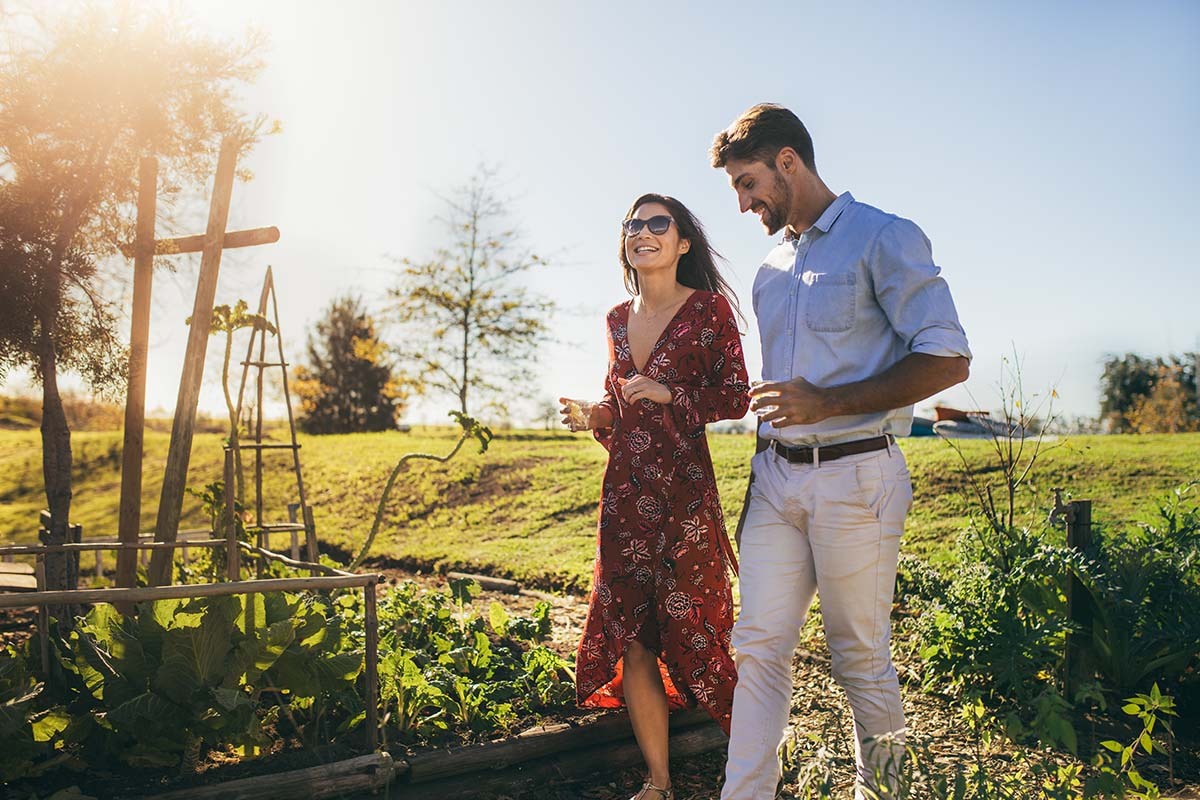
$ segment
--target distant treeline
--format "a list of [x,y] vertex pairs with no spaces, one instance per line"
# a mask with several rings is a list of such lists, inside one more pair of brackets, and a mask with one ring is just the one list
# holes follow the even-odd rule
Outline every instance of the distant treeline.
[[1131,353],[1110,356],[1105,360],[1101,383],[1100,417],[1109,433],[1174,433],[1200,430],[1200,406],[1197,395],[1197,371],[1200,366],[1200,353],[1186,352],[1181,354],[1150,358]]
[[[63,403],[69,427],[74,431],[113,431],[122,429],[124,417],[124,404],[101,400],[84,395],[63,394]],[[36,429],[40,427],[42,418],[42,402],[40,397],[21,395],[12,396],[0,395],[0,430],[15,430]],[[197,417],[196,432],[225,432],[228,427],[228,422],[219,417],[201,414]],[[170,417],[148,417],[145,422],[147,430],[170,432],[172,422]]]

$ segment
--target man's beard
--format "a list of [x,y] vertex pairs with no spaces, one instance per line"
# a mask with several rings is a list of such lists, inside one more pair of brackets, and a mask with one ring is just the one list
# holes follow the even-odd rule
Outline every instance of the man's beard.
[[764,203],[767,212],[762,218],[762,222],[769,235],[774,236],[783,228],[786,223],[786,217],[777,210]]
[[787,224],[790,213],[790,206],[788,192],[788,187],[782,176],[777,173],[774,176],[773,187],[776,195],[770,203],[763,203],[767,213],[762,217],[762,221],[770,236],[774,236]]

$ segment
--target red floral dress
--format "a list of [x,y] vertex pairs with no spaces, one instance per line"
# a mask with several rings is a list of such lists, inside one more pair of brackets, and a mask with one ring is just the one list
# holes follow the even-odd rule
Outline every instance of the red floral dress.
[[719,294],[696,290],[682,305],[655,344],[641,373],[671,389],[672,404],[660,404],[644,399],[629,405],[619,393],[617,377],[631,378],[640,372],[633,363],[627,332],[631,302],[615,306],[607,315],[610,356],[604,403],[613,414],[614,427],[595,431],[596,439],[610,451],[600,502],[596,559],[588,616],[576,658],[577,699],[584,706],[618,707],[624,704],[620,664],[628,643],[637,640],[658,657],[670,703],[674,708],[699,702],[728,733],[737,671],[728,649],[733,621],[729,571],[737,568],[725,527],[705,431],[706,423],[744,416],[749,404],[747,377],[739,333],[729,302]]

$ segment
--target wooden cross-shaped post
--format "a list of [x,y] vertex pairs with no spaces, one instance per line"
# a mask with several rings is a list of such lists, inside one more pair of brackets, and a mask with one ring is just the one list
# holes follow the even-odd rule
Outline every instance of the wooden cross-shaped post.
[[[135,267],[128,392],[126,405],[119,529],[121,543],[138,543],[140,524],[144,418],[145,381],[153,259],[155,255],[201,252],[202,257],[186,353],[182,372],[155,531],[156,542],[176,541],[212,314],[222,249],[278,242],[279,230],[273,227],[226,233],[239,141],[231,136],[222,142],[215,179],[206,234],[156,241],[155,234],[157,162],[152,157],[141,160],[136,236],[133,248]],[[149,580],[153,586],[168,582],[174,552],[156,549],[150,561]],[[136,568],[136,550],[122,550],[118,553],[117,586],[133,587]]]

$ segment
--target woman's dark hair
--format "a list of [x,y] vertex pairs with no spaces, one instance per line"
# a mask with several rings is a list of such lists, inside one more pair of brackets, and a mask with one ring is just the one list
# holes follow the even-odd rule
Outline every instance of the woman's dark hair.
[[814,149],[811,137],[801,120],[791,111],[776,104],[764,103],[753,106],[738,117],[727,129],[717,134],[710,149],[711,164],[715,168],[723,168],[729,160],[759,161],[774,169],[775,157],[783,147],[791,147],[810,171],[816,174]]
[[[719,272],[716,261],[723,258],[711,247],[701,224],[680,201],[672,197],[654,193],[646,193],[635,200],[625,215],[625,219],[631,219],[639,207],[648,203],[659,203],[669,210],[680,237],[690,242],[690,249],[679,258],[675,280],[687,287],[721,294],[727,299],[739,317],[742,317],[736,294]],[[619,259],[624,271],[624,282],[631,295],[639,294],[638,274],[629,262],[625,252],[626,235],[622,226],[619,244]]]

